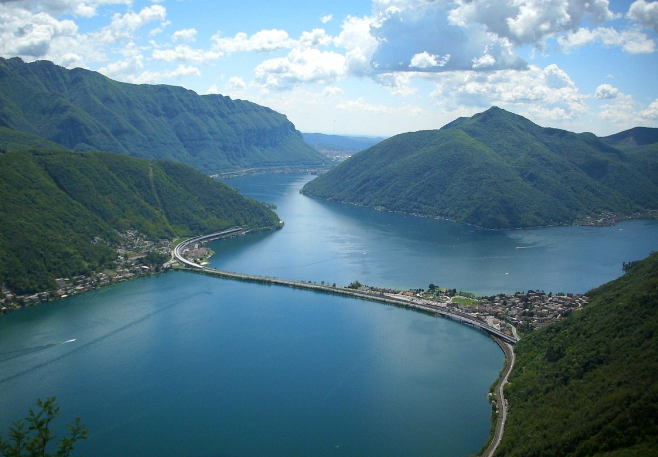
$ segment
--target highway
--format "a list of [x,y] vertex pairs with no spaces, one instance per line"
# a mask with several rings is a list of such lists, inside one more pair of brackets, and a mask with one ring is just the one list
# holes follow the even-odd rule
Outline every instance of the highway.
[[174,249],[173,254],[174,258],[189,270],[220,277],[231,279],[292,287],[348,296],[400,306],[407,307],[449,318],[477,328],[509,344],[514,344],[519,340],[514,336],[508,335],[468,314],[439,305],[427,300],[420,299],[413,297],[403,297],[396,295],[357,290],[344,287],[336,287],[301,281],[288,280],[272,277],[229,272],[201,265],[186,259],[183,255],[184,249],[193,244],[199,243],[237,234],[243,234],[249,231],[243,227],[235,227],[230,229],[192,238],[179,243]]

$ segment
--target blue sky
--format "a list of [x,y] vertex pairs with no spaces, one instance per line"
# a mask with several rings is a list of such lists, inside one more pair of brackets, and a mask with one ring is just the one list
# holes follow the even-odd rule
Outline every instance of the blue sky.
[[495,105],[522,115],[541,125],[606,135],[636,126],[658,127],[658,1],[547,0],[361,0],[322,2],[242,0],[172,0],[144,1],[122,0],[0,0],[0,55],[32,61],[46,59],[68,68],[81,67],[98,71],[114,79],[132,83],[181,85],[200,94],[218,93],[268,106],[287,115],[302,132],[388,136],[403,132],[437,128],[460,116],[469,116]]

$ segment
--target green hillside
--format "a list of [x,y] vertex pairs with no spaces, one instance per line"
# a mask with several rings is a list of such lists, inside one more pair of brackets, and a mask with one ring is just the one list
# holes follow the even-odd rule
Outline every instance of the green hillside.
[[34,148],[56,150],[66,151],[67,149],[62,146],[29,133],[21,132],[5,127],[0,127],[0,150],[6,151],[9,150],[16,150]]
[[395,136],[359,153],[306,185],[302,193],[319,197],[390,210],[451,219],[489,228],[505,228],[565,224],[586,216],[595,216],[605,211],[626,215],[639,211],[658,208],[658,187],[646,173],[638,171],[625,153],[605,143],[591,134],[576,134],[561,130],[541,127],[522,117],[498,108],[468,118],[460,118],[439,130],[414,132]]
[[531,334],[515,346],[516,362],[506,390],[510,410],[503,440],[496,455],[508,457],[571,456],[645,457],[658,455],[658,252],[638,263],[622,277],[589,293],[590,305],[562,321]]
[[603,137],[602,140],[622,150],[627,156],[629,160],[629,166],[639,173],[642,174],[658,186],[658,128],[637,127],[607,137]]
[[637,127],[620,132],[616,134],[600,138],[604,141],[612,145],[619,146],[640,146],[658,143],[658,128]]
[[238,225],[246,225],[256,228],[277,226],[279,218],[262,204],[245,198],[232,189],[187,166],[172,162],[138,159],[111,153],[79,153],[45,150],[9,150],[0,154],[0,281],[19,294],[55,288],[54,278],[84,274],[103,268],[116,258],[116,252],[112,247],[118,240],[117,231],[135,229],[152,239],[171,238],[178,235],[207,233]]
[[24,63],[20,58],[0,59],[0,126],[37,135],[74,151],[106,151],[123,153],[137,157],[174,160],[191,166],[208,174],[247,168],[318,167],[327,159],[305,143],[301,135],[285,116],[265,107],[219,95],[198,96],[195,92],[178,87],[161,85],[136,85],[116,82],[98,73],[81,69],[68,70],[47,61]]

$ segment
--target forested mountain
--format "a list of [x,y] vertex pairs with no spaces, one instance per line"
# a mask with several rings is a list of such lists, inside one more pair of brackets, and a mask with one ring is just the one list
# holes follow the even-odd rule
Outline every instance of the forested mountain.
[[658,128],[637,127],[617,134],[601,138],[606,142],[622,150],[626,154],[630,161],[629,165],[633,167],[635,170],[649,178],[654,184],[658,186]]
[[516,362],[506,389],[510,410],[502,443],[496,455],[508,457],[571,456],[643,457],[658,455],[658,252],[634,266],[622,277],[590,292],[590,305],[558,323],[548,326],[525,337],[515,346]]
[[604,211],[626,216],[637,211],[658,208],[658,186],[650,171],[639,166],[639,158],[607,144],[592,134],[577,134],[562,130],[541,127],[522,117],[495,107],[469,118],[460,118],[438,130],[416,132],[398,135],[357,154],[330,171],[307,184],[302,191],[306,194],[356,204],[435,217],[441,217],[489,228],[525,227],[569,223],[586,216],[597,216]]
[[616,134],[600,138],[604,141],[612,145],[619,146],[640,146],[658,143],[658,128],[637,127],[620,132]]
[[19,293],[53,289],[55,278],[84,274],[103,268],[116,258],[116,251],[112,247],[118,240],[118,232],[135,229],[153,239],[170,238],[180,235],[208,233],[237,225],[275,228],[278,224],[278,216],[260,203],[243,197],[234,190],[187,166],[173,162],[139,159],[113,153],[79,153],[38,149],[14,150],[9,146],[0,155],[0,283]]
[[327,159],[305,143],[301,134],[285,116],[265,107],[219,95],[199,95],[183,88],[163,85],[135,85],[114,81],[96,72],[79,69],[68,70],[47,61],[24,63],[20,58],[0,59],[0,126],[34,134],[74,151],[103,151],[124,153],[133,156],[178,161],[209,174],[246,168],[293,168],[321,166]]

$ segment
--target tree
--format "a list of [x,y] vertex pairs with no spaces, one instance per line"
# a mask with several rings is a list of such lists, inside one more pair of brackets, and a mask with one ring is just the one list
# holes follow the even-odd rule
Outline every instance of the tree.
[[433,283],[430,283],[428,288],[431,292],[432,291],[437,288],[436,287]]
[[71,437],[62,437],[57,443],[53,443],[55,447],[55,454],[47,453],[48,445],[59,437],[52,435],[51,425],[54,419],[61,414],[59,406],[55,402],[55,396],[44,401],[37,399],[37,405],[40,410],[37,414],[33,410],[29,410],[29,414],[25,421],[21,420],[14,422],[9,431],[9,435],[7,441],[0,437],[0,452],[3,457],[69,457],[76,442],[87,438],[88,432],[87,428],[80,423],[80,418],[76,418],[75,425],[67,424]]
[[358,289],[362,287],[362,285],[358,280],[354,280],[348,287],[348,288],[353,289]]

